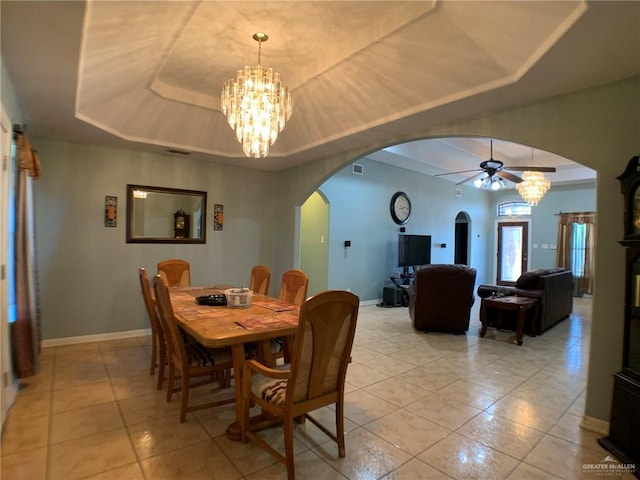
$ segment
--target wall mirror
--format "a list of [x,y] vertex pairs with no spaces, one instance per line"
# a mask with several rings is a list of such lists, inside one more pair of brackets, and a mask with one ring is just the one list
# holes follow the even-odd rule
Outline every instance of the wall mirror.
[[182,243],[201,244],[206,243],[206,212],[207,192],[128,184],[127,192],[126,243]]

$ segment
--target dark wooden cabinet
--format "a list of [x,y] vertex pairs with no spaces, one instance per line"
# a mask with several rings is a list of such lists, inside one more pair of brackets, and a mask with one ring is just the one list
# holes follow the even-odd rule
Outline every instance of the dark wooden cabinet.
[[636,156],[631,159],[624,173],[618,177],[621,183],[621,190],[624,197],[624,238],[620,243],[626,248],[624,328],[622,370],[614,374],[614,386],[609,435],[599,441],[602,446],[613,453],[621,461],[626,464],[635,464],[635,476],[640,479],[640,157]]

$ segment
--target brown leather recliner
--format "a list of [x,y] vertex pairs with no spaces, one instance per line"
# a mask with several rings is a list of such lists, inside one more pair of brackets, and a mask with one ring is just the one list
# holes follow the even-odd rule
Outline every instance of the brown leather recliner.
[[461,333],[469,330],[470,312],[475,300],[474,292],[476,269],[464,265],[442,264],[424,265],[415,273],[414,283],[409,289],[409,310],[414,326],[417,330],[432,331],[443,331]]

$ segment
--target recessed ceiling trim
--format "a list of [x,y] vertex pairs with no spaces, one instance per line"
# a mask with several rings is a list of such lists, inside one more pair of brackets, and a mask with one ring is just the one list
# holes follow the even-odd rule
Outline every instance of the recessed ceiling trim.
[[191,152],[190,151],[174,148],[168,147],[167,149],[167,153],[172,154],[186,156],[191,154]]
[[[124,139],[156,145],[187,144],[188,150],[233,158],[243,158],[233,135],[221,131],[226,122],[220,111],[219,86],[237,69],[236,62],[254,60],[255,45],[244,59],[245,45],[240,32],[254,17],[267,18],[265,29],[281,32],[270,47],[270,58],[264,62],[278,69],[289,86],[298,81],[295,99],[297,109],[270,155],[274,157],[291,156],[452,103],[516,83],[552,46],[586,10],[585,2],[524,2],[505,7],[503,2],[470,2],[469,7],[491,19],[492,7],[498,12],[492,22],[473,34],[498,30],[504,35],[521,28],[523,49],[513,53],[508,47],[499,52],[509,58],[496,59],[476,45],[450,18],[457,6],[442,2],[353,2],[349,7],[357,18],[342,18],[333,2],[308,2],[308,12],[324,13],[344,26],[367,25],[362,31],[352,31],[347,43],[319,49],[310,47],[318,36],[305,32],[303,41],[291,41],[301,27],[320,29],[327,26],[314,19],[300,25],[289,25],[297,12],[267,3],[263,10],[244,2],[153,2],[154,8],[135,2],[87,2],[76,93],[76,117],[106,131]],[[371,20],[369,9],[401,12],[399,19]],[[536,25],[527,25],[525,12],[535,12],[544,22],[544,31],[535,31]],[[517,24],[501,29],[513,9],[518,7]],[[221,25],[225,19],[241,17],[248,15],[239,23]],[[412,50],[413,62],[404,61],[407,49]],[[184,130],[187,120],[195,123],[193,129]],[[304,111],[313,112],[312,118],[303,118]],[[461,25],[470,22],[468,10]],[[514,69],[504,70],[500,65],[512,65]],[[160,31],[156,31],[161,21],[166,23]]]
[[157,78],[150,84],[150,89],[162,97],[168,100],[178,101],[180,102],[214,110],[221,111],[220,100],[220,96],[214,97],[173,85],[170,85]]
[[557,43],[588,9],[586,2],[581,0],[581,1],[577,3],[577,7],[573,10],[543,42],[532,54],[516,73],[518,79],[522,77],[528,71]]

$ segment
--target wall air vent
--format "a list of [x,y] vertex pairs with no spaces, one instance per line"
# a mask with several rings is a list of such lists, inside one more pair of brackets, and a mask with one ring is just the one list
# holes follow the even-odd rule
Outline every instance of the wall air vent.
[[462,194],[462,189],[458,188],[457,189],[456,187],[455,192],[456,197],[462,197],[463,193]]
[[167,152],[170,154],[175,155],[189,155],[192,153],[189,151],[173,148],[167,148]]
[[359,175],[363,175],[364,171],[364,166],[360,164],[353,164],[352,167],[352,173],[355,174]]

